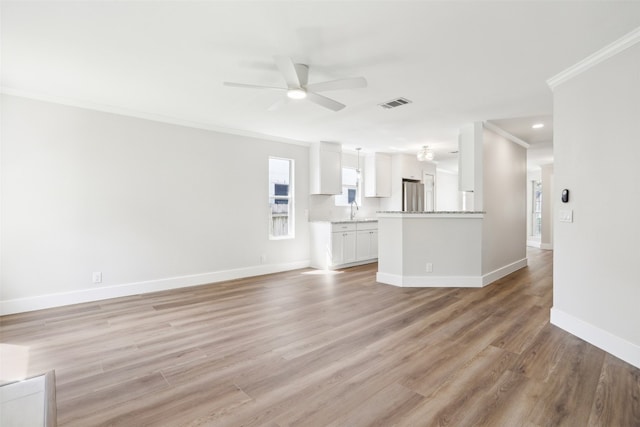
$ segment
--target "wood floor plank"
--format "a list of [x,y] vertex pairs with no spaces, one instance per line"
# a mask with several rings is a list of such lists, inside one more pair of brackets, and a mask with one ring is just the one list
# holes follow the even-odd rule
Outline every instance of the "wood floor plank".
[[29,376],[55,369],[58,392],[58,426],[263,426],[390,425],[414,426],[519,425],[532,427],[545,425],[640,426],[640,371],[548,323],[552,299],[552,251],[530,250],[528,266],[484,288],[401,288],[375,283],[376,264],[360,266],[324,275],[306,269],[0,317],[0,338],[4,344],[18,345],[28,353]]
[[431,425],[446,426],[456,426],[461,425],[466,408],[473,408],[500,378],[505,371],[512,365],[516,355],[499,348],[488,346],[447,377],[445,381],[430,394],[426,397],[423,405],[416,407],[399,417],[393,424],[401,426]]
[[[593,404],[591,410],[588,421],[588,426],[640,426],[640,371],[617,358],[607,354],[604,358],[602,371],[598,383]],[[620,405],[625,405],[625,410],[616,410]]]
[[597,386],[604,358],[604,351],[576,338],[574,342],[564,348],[556,372],[562,374],[549,377],[543,382],[544,390],[533,408],[530,420],[539,424],[547,424],[560,426],[587,425],[591,411],[591,407],[595,397],[594,391]]

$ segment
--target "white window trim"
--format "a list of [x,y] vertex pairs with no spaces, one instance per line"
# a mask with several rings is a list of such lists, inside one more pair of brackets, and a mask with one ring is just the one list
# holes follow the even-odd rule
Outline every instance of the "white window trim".
[[[361,206],[362,202],[362,182],[357,180],[355,185],[356,189],[356,202],[357,206]],[[338,203],[340,195],[336,195],[334,198],[334,205],[340,207],[349,207],[350,205],[349,203],[343,204],[345,203]],[[354,167],[348,167],[344,166],[346,167],[342,167],[342,170],[346,169],[350,169],[356,171],[356,174],[358,169]],[[354,186],[349,186],[342,184],[343,191],[345,187],[352,187]]]
[[[287,240],[295,238],[295,178],[295,160],[288,158],[272,156],[269,156],[269,161],[273,159],[276,160],[283,160],[289,162],[289,196],[272,196],[269,189],[268,198],[268,228],[269,240]],[[288,234],[283,236],[277,236],[273,235],[271,203],[271,198],[276,199],[288,200],[289,211],[288,214]],[[270,177],[268,180],[268,185],[271,186]]]

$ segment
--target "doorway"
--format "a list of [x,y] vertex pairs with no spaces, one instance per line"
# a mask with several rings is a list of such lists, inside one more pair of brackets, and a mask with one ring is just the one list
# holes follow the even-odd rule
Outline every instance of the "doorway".
[[434,175],[425,172],[423,173],[424,193],[424,203],[425,201],[424,211],[431,212],[435,211],[435,179]]

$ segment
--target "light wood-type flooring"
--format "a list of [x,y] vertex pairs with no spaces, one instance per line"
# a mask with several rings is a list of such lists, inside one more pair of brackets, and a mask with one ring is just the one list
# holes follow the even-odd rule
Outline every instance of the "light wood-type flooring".
[[549,312],[552,302],[552,252],[530,250],[528,267],[482,289],[442,288],[435,289],[401,288],[375,283],[376,264],[351,268],[335,274],[315,274],[309,269],[1,317],[1,342],[29,347],[29,370],[32,375],[56,369],[58,422],[60,426],[120,425],[125,426],[358,426],[363,425],[398,426],[640,426],[640,370],[549,324]]

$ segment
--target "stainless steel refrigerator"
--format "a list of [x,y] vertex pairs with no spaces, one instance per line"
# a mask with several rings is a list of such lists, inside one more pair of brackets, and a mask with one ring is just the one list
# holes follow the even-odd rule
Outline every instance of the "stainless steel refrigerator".
[[417,180],[403,179],[403,211],[412,212],[420,212],[424,211],[424,186],[421,182]]

